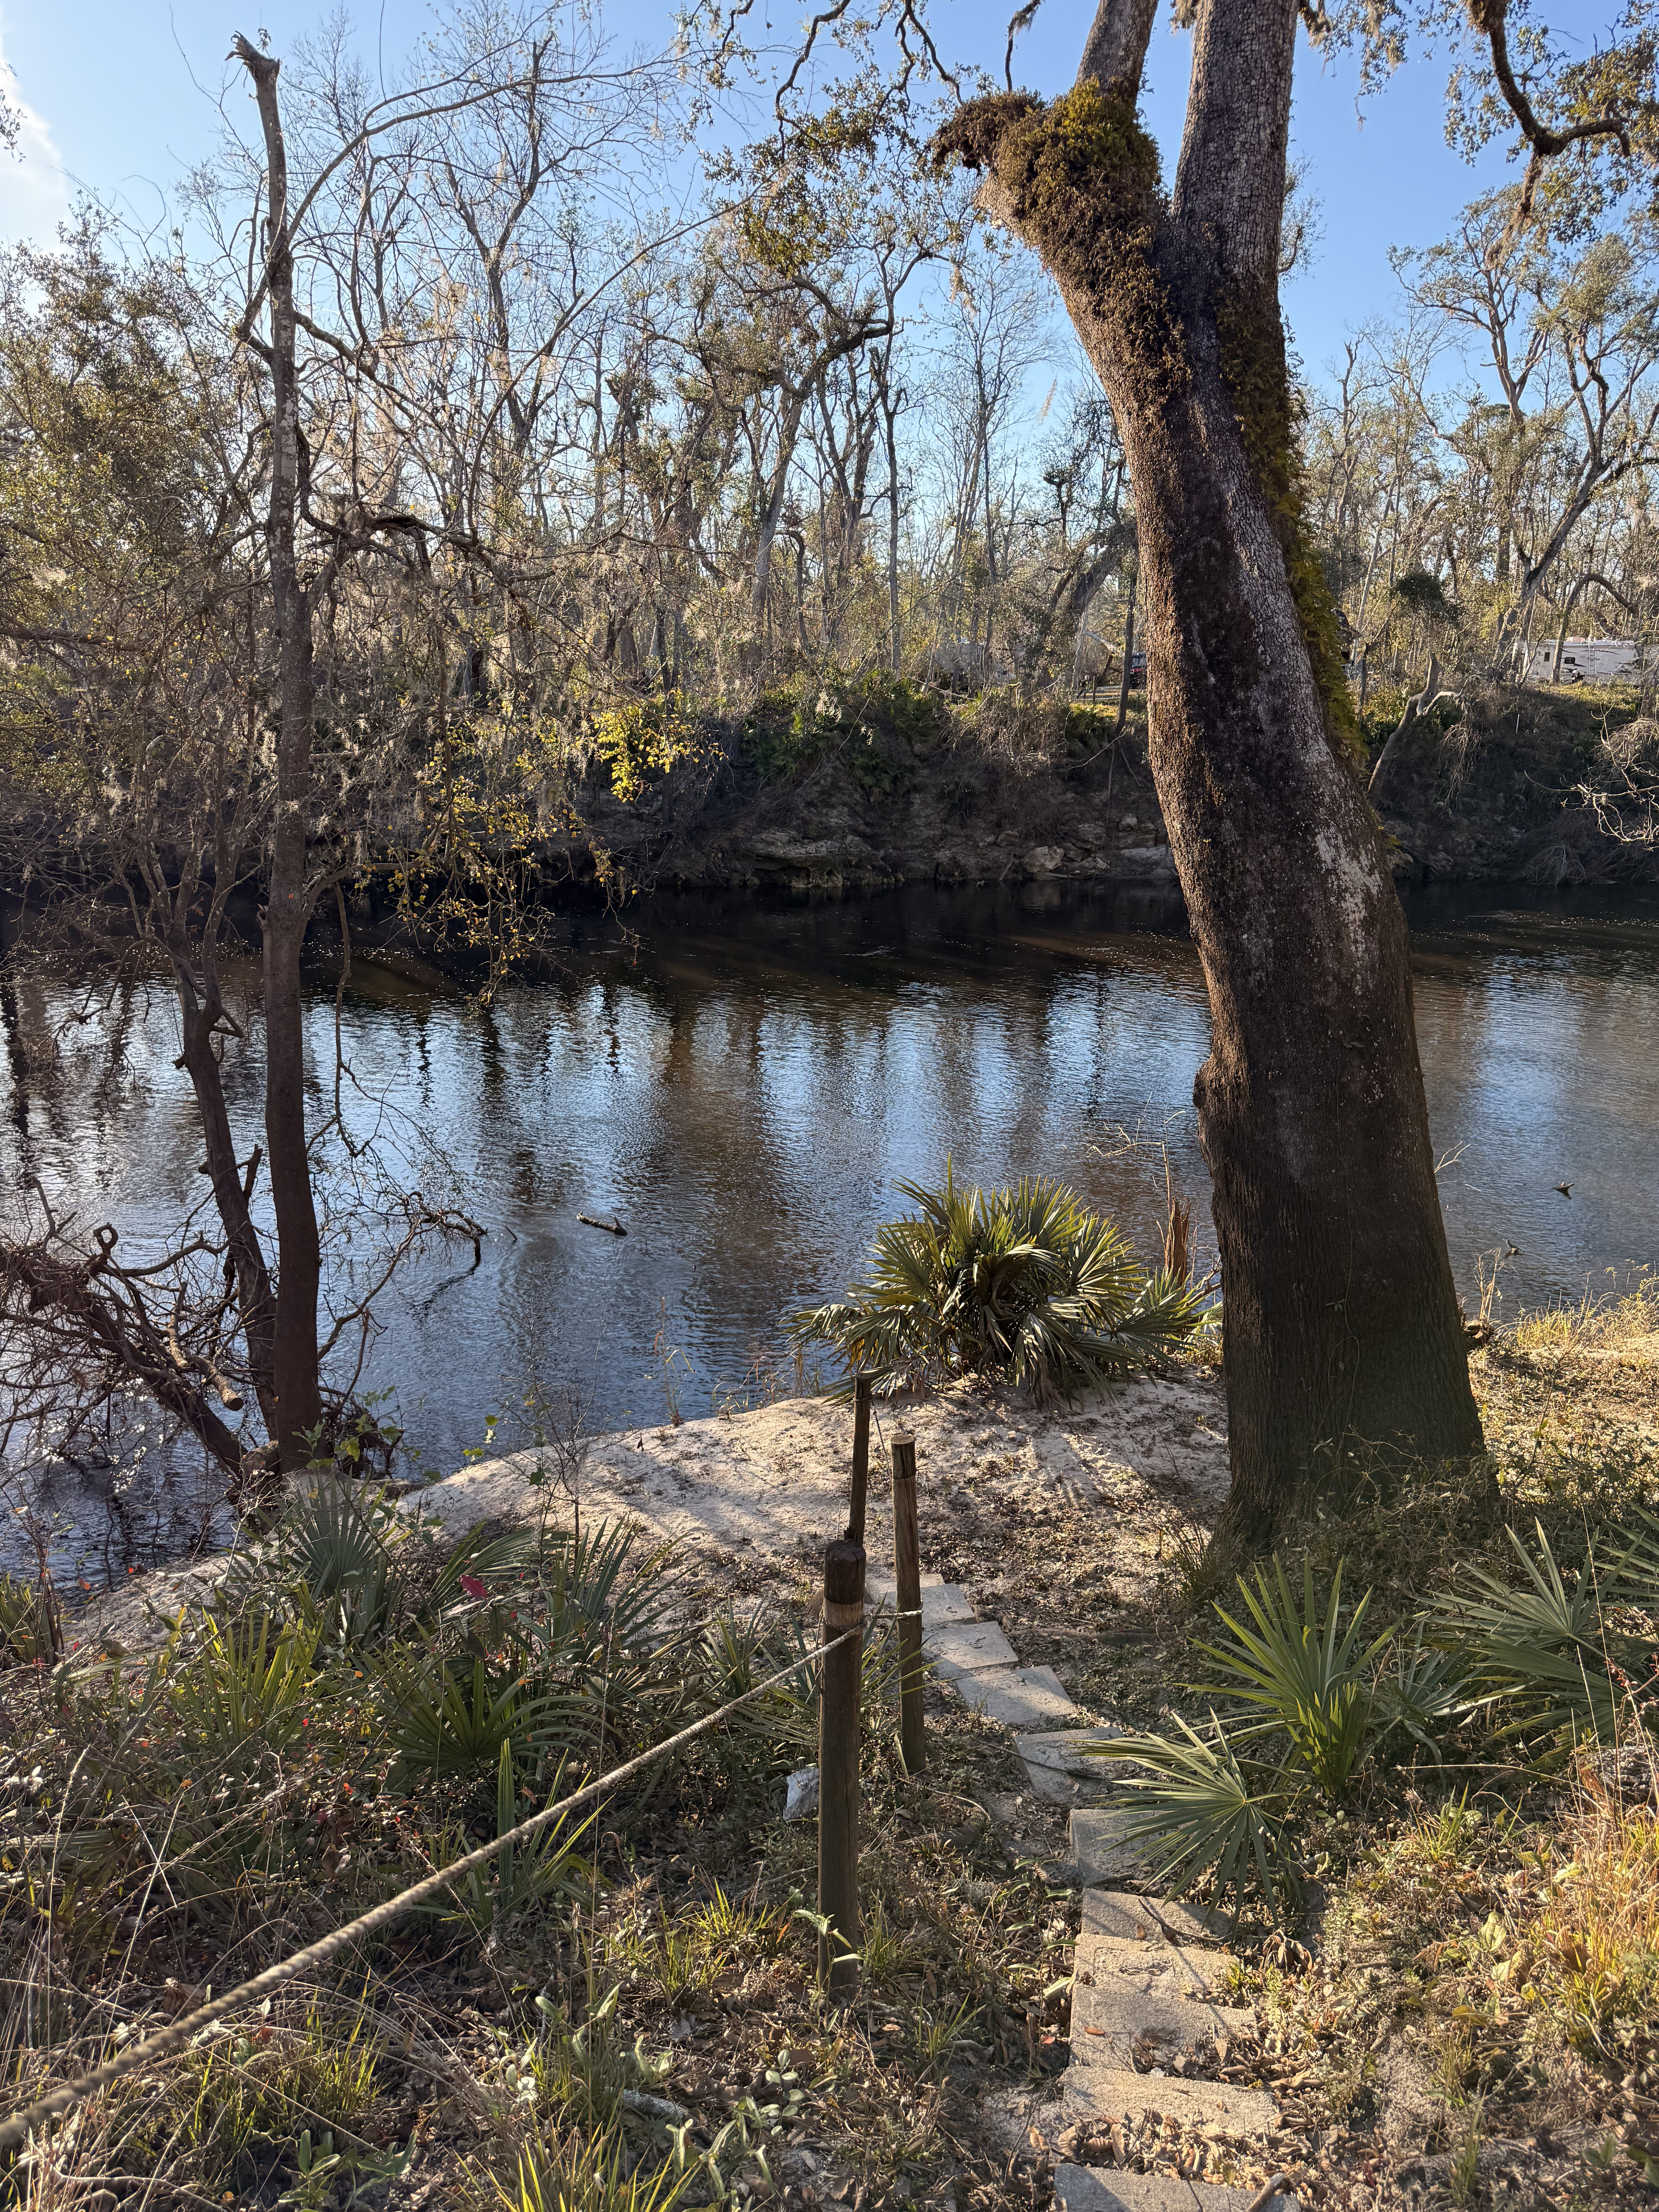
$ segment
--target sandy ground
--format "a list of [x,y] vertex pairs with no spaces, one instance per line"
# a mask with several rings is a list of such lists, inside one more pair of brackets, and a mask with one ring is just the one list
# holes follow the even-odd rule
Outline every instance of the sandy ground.
[[[916,1437],[921,1511],[927,1565],[951,1573],[953,1536],[974,1527],[974,1577],[994,1594],[997,1524],[1036,1528],[1081,1522],[1115,1535],[1120,1595],[1127,1598],[1152,1561],[1146,1531],[1176,1515],[1207,1524],[1226,1494],[1225,1410],[1216,1370],[1182,1364],[1054,1411],[960,1388],[928,1399],[884,1401],[876,1410],[866,1540],[872,1565],[890,1557],[890,1441],[902,1428]],[[562,1480],[558,1455],[529,1450],[478,1463],[404,1497],[400,1510],[438,1522],[454,1538],[483,1521],[510,1526],[548,1515],[566,1526],[577,1506],[585,1518],[634,1520],[737,1594],[786,1585],[811,1589],[824,1543],[845,1532],[851,1462],[852,1407],[822,1398],[790,1398],[756,1410],[587,1439]],[[131,1650],[155,1639],[160,1625],[206,1595],[224,1569],[227,1554],[138,1577],[79,1617],[72,1632],[83,1645],[115,1640]]]

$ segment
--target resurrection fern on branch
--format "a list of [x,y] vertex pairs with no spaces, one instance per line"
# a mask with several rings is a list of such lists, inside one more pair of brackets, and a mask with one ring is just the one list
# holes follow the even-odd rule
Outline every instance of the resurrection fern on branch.
[[854,1370],[877,1370],[887,1390],[942,1382],[959,1375],[989,1375],[1030,1388],[1040,1399],[1077,1393],[1179,1347],[1206,1318],[1200,1287],[1142,1267],[1120,1231],[1051,1178],[1030,1179],[988,1194],[957,1187],[949,1158],[942,1190],[897,1185],[918,1212],[883,1225],[876,1236],[870,1278],[851,1286],[846,1298],[798,1312],[787,1325],[795,1345],[828,1341]]

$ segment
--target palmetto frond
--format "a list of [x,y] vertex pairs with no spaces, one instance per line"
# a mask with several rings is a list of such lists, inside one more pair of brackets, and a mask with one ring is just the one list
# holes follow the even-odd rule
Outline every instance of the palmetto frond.
[[989,1194],[957,1186],[948,1158],[944,1184],[937,1191],[903,1182],[898,1189],[916,1210],[877,1231],[867,1279],[851,1286],[846,1297],[791,1316],[788,1332],[796,1343],[827,1341],[853,1370],[880,1370],[889,1389],[943,1382],[957,1374],[998,1374],[1043,1396],[1067,1394],[1110,1380],[1133,1365],[1171,1352],[1205,1320],[1200,1293],[1193,1285],[1143,1269],[1121,1231],[1051,1178],[1030,1179]]
[[1231,1895],[1238,1907],[1253,1889],[1272,1910],[1298,1893],[1297,1869],[1289,1847],[1289,1819],[1297,1801],[1297,1784],[1280,1768],[1239,1756],[1212,1711],[1206,1735],[1175,1714],[1170,1734],[1123,1735],[1097,1747],[1093,1756],[1134,1764],[1123,1784],[1141,1793],[1143,1808],[1125,1822],[1120,1832],[1123,1843],[1146,1844],[1160,1884],[1173,1898],[1183,1895],[1207,1875],[1220,1902]]
[[1649,1717],[1654,1683],[1659,1680],[1659,1640],[1654,1634],[1655,1569],[1659,1566],[1650,1522],[1645,1530],[1625,1534],[1623,1547],[1605,1561],[1592,1555],[1576,1572],[1564,1573],[1541,1525],[1535,1525],[1535,1554],[1512,1529],[1506,1531],[1526,1577],[1519,1586],[1504,1583],[1481,1570],[1469,1571],[1474,1591],[1443,1601],[1431,1615],[1440,1631],[1471,1644],[1475,1674],[1494,1698],[1510,1701],[1519,1714],[1513,1732],[1544,1735],[1561,1729],[1612,1745],[1631,1718]]

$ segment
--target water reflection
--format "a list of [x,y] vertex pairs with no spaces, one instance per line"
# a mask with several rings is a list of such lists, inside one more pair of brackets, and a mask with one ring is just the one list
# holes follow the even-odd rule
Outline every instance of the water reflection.
[[[1208,1033],[1200,974],[1177,911],[1146,896],[1111,899],[1048,889],[887,893],[814,907],[708,894],[641,909],[629,943],[605,920],[574,915],[562,925],[563,981],[511,990],[484,1010],[429,976],[357,961],[343,1018],[345,1117],[429,1180],[420,1132],[442,1146],[464,1203],[489,1230],[483,1267],[466,1274],[437,1257],[386,1301],[367,1379],[396,1390],[414,1443],[447,1468],[533,1377],[576,1383],[602,1425],[665,1416],[659,1340],[684,1352],[683,1409],[702,1413],[776,1338],[780,1313],[845,1284],[903,1179],[935,1177],[949,1149],[962,1176],[990,1181],[1048,1170],[1071,1180],[1152,1249],[1164,1204],[1163,1146],[1177,1186],[1204,1192],[1189,1096]],[[1650,1137],[1659,1112],[1659,904],[1492,908],[1489,896],[1421,902],[1413,914],[1419,1029],[1454,1264],[1471,1291],[1480,1253],[1516,1243],[1501,1282],[1509,1308],[1598,1288],[1659,1255],[1659,1182]],[[199,1146],[167,994],[136,987],[72,1022],[70,997],[21,975],[12,1022],[31,1064],[0,1118],[0,1177],[12,1188],[26,1173],[143,1246],[198,1197]],[[332,994],[319,989],[310,1015],[316,1117],[332,1103]],[[258,1133],[258,1067],[246,1054],[227,1062],[231,1113],[244,1146]],[[167,1548],[187,1507],[154,1513],[115,1547]],[[578,1225],[578,1212],[621,1218],[623,1241]]]

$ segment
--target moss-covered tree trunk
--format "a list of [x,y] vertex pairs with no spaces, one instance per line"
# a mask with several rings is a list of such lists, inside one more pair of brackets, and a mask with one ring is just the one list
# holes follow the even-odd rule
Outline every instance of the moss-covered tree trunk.
[[1414,1030],[1406,926],[1358,766],[1332,605],[1303,528],[1278,279],[1297,0],[1201,0],[1179,172],[1168,196],[1135,110],[1153,0],[1103,0],[1075,90],[1048,106],[1018,94],[973,102],[941,134],[938,152],[979,168],[988,210],[1037,251],[1057,281],[1123,435],[1136,501],[1152,767],[1210,994],[1213,1043],[1194,1088],[1224,1271],[1234,1532],[1259,1540],[1302,1483],[1336,1487],[1365,1445],[1437,1458],[1477,1454],[1482,1446],[1440,1211]]

